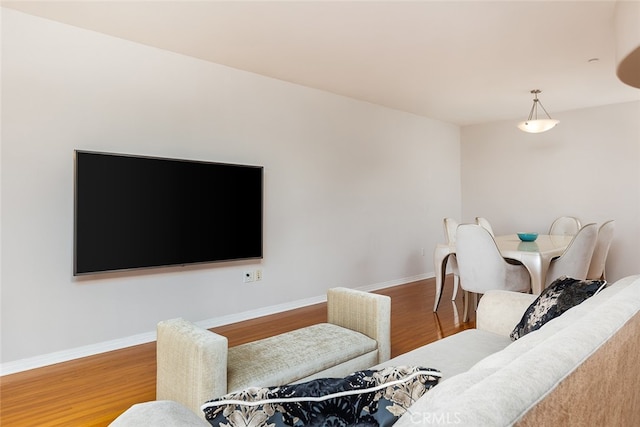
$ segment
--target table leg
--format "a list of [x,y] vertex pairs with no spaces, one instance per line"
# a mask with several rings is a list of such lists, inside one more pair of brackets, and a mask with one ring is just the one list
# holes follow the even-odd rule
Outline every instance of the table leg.
[[544,288],[544,284],[543,282],[546,276],[546,271],[549,265],[543,266],[543,262],[540,256],[526,256],[521,259],[522,264],[526,267],[529,272],[531,280],[531,284],[532,294],[537,295],[541,293]]

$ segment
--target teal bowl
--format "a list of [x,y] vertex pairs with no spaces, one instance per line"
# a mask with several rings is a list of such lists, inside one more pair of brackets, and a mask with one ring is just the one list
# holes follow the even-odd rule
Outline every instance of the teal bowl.
[[521,241],[527,242],[531,242],[536,240],[538,236],[538,233],[517,233],[517,234]]

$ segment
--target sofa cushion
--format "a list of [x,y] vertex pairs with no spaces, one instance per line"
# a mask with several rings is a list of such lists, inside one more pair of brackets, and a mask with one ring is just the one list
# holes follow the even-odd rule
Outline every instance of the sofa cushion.
[[413,366],[435,366],[442,373],[441,383],[449,378],[466,371],[482,359],[503,349],[513,343],[508,336],[475,329],[467,329],[395,357],[372,368],[377,369],[390,366],[408,365]]
[[440,373],[436,370],[426,368],[401,366],[374,370],[358,371],[344,378],[324,378],[298,384],[262,388],[254,387],[230,394],[206,403],[202,406],[206,419],[214,426],[223,425],[260,427],[265,426],[370,425],[392,425],[413,403],[438,382]]
[[556,280],[540,294],[524,313],[520,321],[511,332],[510,336],[514,341],[530,332],[538,329],[551,320],[561,315],[568,310],[578,305],[598,292],[606,285],[606,281],[602,280],[580,280],[563,276]]

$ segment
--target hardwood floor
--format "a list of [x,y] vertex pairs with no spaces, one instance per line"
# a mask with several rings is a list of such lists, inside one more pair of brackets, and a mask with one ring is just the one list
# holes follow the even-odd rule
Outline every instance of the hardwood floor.
[[[4,427],[35,426],[106,426],[121,413],[133,404],[155,399],[155,343],[150,343],[28,371],[0,377],[0,425]],[[435,292],[434,278],[384,289],[376,292],[392,297],[392,357],[406,352],[462,330],[475,327],[473,313],[470,322],[462,323],[462,297],[460,292],[455,302],[451,302],[452,278],[447,276],[438,314],[432,312]],[[230,346],[244,343],[326,320],[326,305],[324,303],[215,328],[214,331],[228,337]]]

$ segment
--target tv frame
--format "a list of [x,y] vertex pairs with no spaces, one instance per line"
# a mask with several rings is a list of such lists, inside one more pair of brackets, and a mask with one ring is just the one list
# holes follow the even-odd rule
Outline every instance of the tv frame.
[[[214,264],[238,261],[256,260],[263,259],[264,255],[264,166],[210,161],[179,158],[121,153],[75,149],[74,154],[74,202],[73,213],[74,217],[73,232],[73,276],[85,276],[109,273],[123,272],[174,267],[181,267],[193,265]],[[260,170],[260,254],[256,256],[240,257],[206,260],[202,261],[174,263],[107,269],[103,269],[88,271],[78,271],[78,197],[78,154],[88,154],[151,160],[174,162],[227,166]]]

